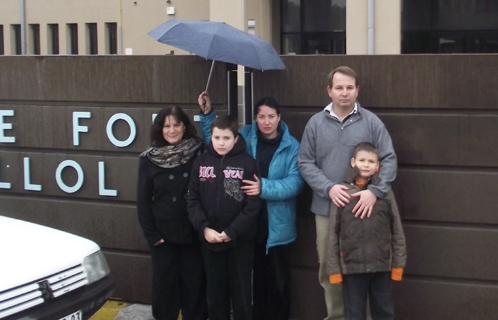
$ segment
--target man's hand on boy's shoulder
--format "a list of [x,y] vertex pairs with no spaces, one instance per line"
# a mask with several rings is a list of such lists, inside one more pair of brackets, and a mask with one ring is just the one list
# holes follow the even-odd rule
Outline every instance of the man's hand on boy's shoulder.
[[349,201],[350,195],[346,192],[350,189],[347,186],[339,184],[335,184],[329,191],[328,195],[332,202],[338,207],[344,207]]
[[355,217],[359,217],[362,219],[366,217],[369,218],[371,215],[372,210],[375,203],[377,199],[377,196],[367,189],[368,190],[363,190],[355,193],[350,196],[355,197],[360,197],[360,199],[353,209],[353,211],[352,211],[355,215]]

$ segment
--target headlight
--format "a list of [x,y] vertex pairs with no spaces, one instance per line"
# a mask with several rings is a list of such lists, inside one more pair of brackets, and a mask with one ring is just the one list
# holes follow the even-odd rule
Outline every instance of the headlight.
[[86,271],[89,284],[97,281],[103,278],[108,275],[110,271],[105,258],[101,250],[85,258],[83,262],[83,265]]

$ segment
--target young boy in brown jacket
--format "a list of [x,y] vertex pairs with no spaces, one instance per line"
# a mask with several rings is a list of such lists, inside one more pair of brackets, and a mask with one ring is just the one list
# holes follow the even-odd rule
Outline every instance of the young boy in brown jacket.
[[[344,304],[346,320],[366,320],[367,297],[369,301],[372,320],[381,320],[394,319],[394,309],[391,294],[391,280],[400,281],[406,262],[406,252],[405,239],[397,206],[391,190],[384,199],[378,199],[374,206],[370,217],[362,219],[354,215],[352,211],[359,199],[353,197],[344,207],[338,208],[332,204],[329,216],[329,241],[327,251],[327,268],[332,284],[343,283]],[[378,151],[374,145],[367,142],[356,145],[351,163],[351,170],[346,174],[345,185],[349,188],[348,193],[352,194],[364,189],[371,183],[376,184],[380,179],[378,173],[379,166]]]

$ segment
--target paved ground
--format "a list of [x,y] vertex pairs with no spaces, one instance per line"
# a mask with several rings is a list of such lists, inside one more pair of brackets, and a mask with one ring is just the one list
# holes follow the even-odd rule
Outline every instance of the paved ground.
[[[128,303],[121,301],[109,300],[97,313],[92,316],[89,320],[155,320],[152,316],[151,309],[151,305],[140,304],[136,304]],[[181,320],[181,317],[178,319]]]
[[150,305],[135,304],[131,304],[126,307],[120,311],[118,315],[113,319],[116,320],[132,320],[130,319],[139,320],[154,320],[153,315],[152,317],[151,309]]

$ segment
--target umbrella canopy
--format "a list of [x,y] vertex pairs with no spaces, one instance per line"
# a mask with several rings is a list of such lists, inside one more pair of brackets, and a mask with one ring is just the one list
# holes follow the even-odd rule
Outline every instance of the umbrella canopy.
[[172,19],[160,25],[147,34],[159,42],[167,44],[190,52],[208,59],[241,65],[255,69],[262,70],[285,70],[286,68],[279,55],[271,45],[255,35],[250,34],[230,26],[222,22],[202,21],[195,21]]

